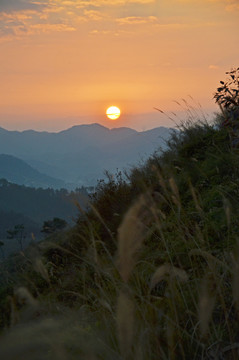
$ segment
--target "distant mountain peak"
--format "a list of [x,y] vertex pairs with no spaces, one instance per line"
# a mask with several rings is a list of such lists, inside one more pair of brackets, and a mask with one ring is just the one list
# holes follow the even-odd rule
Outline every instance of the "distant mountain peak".
[[137,131],[131,128],[127,127],[120,127],[118,128],[113,128],[109,131],[116,132],[129,132],[133,134],[133,133],[137,133]]
[[59,134],[71,133],[78,132],[76,133],[87,130],[91,131],[94,130],[99,131],[105,130],[103,131],[108,131],[110,130],[106,127],[98,123],[94,123],[90,124],[83,124],[75,125],[67,129],[60,131]]

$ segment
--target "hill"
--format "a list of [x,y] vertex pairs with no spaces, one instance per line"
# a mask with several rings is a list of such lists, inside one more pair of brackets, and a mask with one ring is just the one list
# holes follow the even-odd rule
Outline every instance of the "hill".
[[[65,232],[58,233],[36,246],[30,247],[23,256],[16,256],[3,263],[0,289],[6,300],[1,302],[1,321],[3,325],[10,324],[13,328],[2,337],[0,354],[6,359],[22,358],[26,359],[51,358],[60,359],[63,353],[69,359],[83,358],[88,359],[180,359],[184,360],[217,359],[238,359],[239,267],[239,247],[238,243],[239,213],[239,134],[237,125],[239,120],[238,69],[229,73],[233,81],[227,83],[223,82],[215,96],[223,111],[212,123],[196,121],[181,126],[180,132],[174,134],[168,142],[168,148],[160,156],[155,154],[139,167],[133,168],[126,178],[119,172],[107,182],[101,181],[92,197],[90,208],[79,216],[76,226]],[[13,292],[11,284],[22,286]]]
[[[139,345],[143,340],[143,359],[158,359],[161,353],[166,357],[169,351],[171,359],[174,353],[178,359],[201,359],[205,349],[210,349],[218,338],[217,332],[220,331],[221,351],[229,344],[235,344],[239,328],[235,315],[236,307],[235,288],[232,293],[231,286],[237,278],[233,263],[238,263],[232,252],[237,238],[239,203],[237,193],[239,185],[239,170],[238,149],[232,150],[227,130],[205,124],[191,126],[173,137],[168,144],[169,150],[159,157],[155,155],[140,167],[133,168],[127,181],[120,174],[106,182],[101,182],[92,198],[92,209],[78,219],[77,227],[49,238],[50,243],[43,242],[27,250],[25,256],[41,263],[41,267],[28,264],[26,260],[17,257],[8,260],[7,268],[16,269],[11,271],[11,280],[25,287],[23,292],[30,302],[28,313],[42,310],[32,307],[38,292],[43,302],[48,299],[59,308],[53,327],[45,331],[54,331],[54,338],[60,339],[67,350],[73,322],[75,331],[81,342],[72,340],[75,354],[83,352],[87,357],[94,347],[94,353],[105,359],[112,359],[112,337],[119,338],[121,353],[136,352]],[[44,319],[37,324],[24,348],[25,355],[30,342],[34,349],[38,349],[35,334],[45,326]],[[26,313],[18,306],[17,313],[23,323],[27,321]],[[1,281],[2,292],[10,292],[4,276]],[[85,341],[82,331],[84,320],[89,327]],[[172,325],[173,338],[169,337],[164,327]],[[20,335],[17,328],[11,335],[15,339]],[[65,319],[61,306],[70,312]],[[132,342],[128,343],[128,331],[132,331]],[[7,311],[2,317],[2,322],[7,322]],[[162,345],[157,348],[158,338],[162,339]],[[9,352],[9,338],[4,343]],[[48,307],[43,312],[53,314]],[[230,325],[224,319],[231,316]],[[17,299],[20,295],[16,292],[13,299]],[[118,327],[115,333],[115,320]],[[146,336],[145,329],[149,331]]]
[[84,184],[86,186],[95,185],[98,179],[104,177],[104,170],[114,172],[118,169],[122,169],[138,162],[150,155],[161,146],[165,146],[165,140],[169,137],[170,129],[161,127],[149,131],[141,132],[127,128],[109,129],[98,124],[81,125],[56,133],[39,132],[30,130],[21,132],[14,131],[10,131],[0,128],[0,153],[8,154],[20,158],[42,173],[55,178],[80,185]]
[[77,209],[76,202],[80,203],[82,207],[85,207],[88,195],[85,188],[77,189],[74,193],[73,191],[69,192],[65,189],[55,190],[50,188],[46,189],[39,188],[37,189],[17,184],[11,183],[4,179],[0,179],[0,210],[7,212],[11,211],[22,214],[26,216],[39,224],[48,219],[49,218],[57,217],[62,218],[71,223],[78,210]]
[[1,209],[0,212],[0,243],[2,243],[1,250],[0,258],[9,256],[12,252],[13,253],[19,252],[20,248],[17,239],[7,239],[8,235],[7,231],[14,229],[15,225],[20,224],[24,225],[24,236],[23,245],[25,249],[28,244],[34,241],[38,241],[43,238],[43,234],[39,231],[41,231],[42,224],[34,221],[30,218],[20,213],[17,213],[13,211],[5,211]]
[[78,215],[77,203],[84,209],[88,200],[88,194],[85,188],[77,189],[75,191],[68,192],[66,189],[56,190],[50,188],[46,189],[40,188],[37,189],[26,186],[11,183],[4,179],[0,179],[0,244],[3,242],[4,246],[0,248],[6,256],[15,251],[19,251],[19,246],[17,238],[11,239],[7,239],[9,230],[12,231],[16,225],[23,225],[24,229],[24,240],[23,245],[24,249],[31,241],[40,241],[43,237],[41,231],[44,222],[57,218],[65,220],[71,227]]
[[24,161],[13,156],[12,155],[0,154],[0,178],[4,178],[10,182],[21,185],[37,188],[65,188],[66,184],[64,181],[47,176],[34,169]]

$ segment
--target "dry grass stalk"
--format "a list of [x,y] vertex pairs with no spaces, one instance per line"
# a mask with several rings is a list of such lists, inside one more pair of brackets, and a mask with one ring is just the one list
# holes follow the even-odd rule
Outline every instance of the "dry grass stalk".
[[192,195],[195,206],[197,210],[200,214],[202,213],[202,209],[199,203],[195,190],[190,181],[189,184],[190,191]]
[[180,197],[179,193],[178,188],[174,179],[172,178],[170,178],[169,181],[170,187],[173,193],[172,198],[173,202],[179,207],[179,209],[181,208],[181,204]]
[[118,340],[122,357],[125,359],[129,358],[132,353],[133,340],[134,336],[134,305],[132,301],[129,297],[125,292],[121,291],[118,298],[116,316],[118,339]]
[[169,321],[168,320],[166,327],[167,340],[168,348],[168,357],[170,360],[174,360],[175,358],[175,330],[172,323]]
[[34,270],[39,273],[42,277],[42,278],[48,282],[48,284],[50,284],[50,280],[49,277],[48,272],[45,265],[43,263],[41,259],[42,258],[38,258],[34,260],[33,266]]
[[215,293],[213,284],[211,283],[209,278],[208,277],[203,280],[201,288],[201,292],[199,296],[199,303],[198,314],[199,318],[200,330],[201,334],[203,337],[207,335],[209,327],[209,325],[212,315],[215,304],[216,299],[216,295]]
[[230,270],[226,263],[218,259],[214,256],[209,253],[209,252],[198,249],[194,249],[189,252],[189,256],[196,256],[194,255],[202,256],[207,262],[209,267],[214,270],[215,269],[215,265],[218,265],[224,268],[227,268],[227,270]]
[[230,204],[228,200],[229,199],[223,198],[223,204],[226,217],[227,223],[228,228],[229,228],[231,221],[231,213]]
[[15,298],[20,305],[25,305],[29,306],[34,307],[38,306],[38,302],[37,301],[32,295],[29,291],[29,290],[24,287],[19,287],[19,288],[15,290],[14,294]]
[[239,316],[239,242],[237,242],[235,253],[233,256],[233,275],[232,286],[233,296],[233,300],[236,305],[237,310]]
[[205,243],[205,240],[202,232],[198,224],[196,222],[195,225],[196,233],[199,244],[199,246],[202,245],[202,247]]
[[182,282],[186,282],[188,280],[188,276],[185,270],[175,267],[169,264],[165,264],[157,268],[151,279],[150,285],[150,289],[153,289],[157,283],[161,282],[160,281],[168,279],[168,277],[173,278],[175,278]]
[[105,228],[113,240],[113,236],[111,231],[107,225],[99,212],[95,206],[89,202],[89,204],[88,204],[91,209],[96,216]]
[[19,315],[17,309],[16,302],[14,298],[15,297],[9,296],[8,299],[10,306],[10,325],[11,327],[18,323],[19,319]]
[[25,287],[19,287],[14,291],[14,295],[8,297],[10,303],[11,313],[10,318],[10,322],[11,326],[13,326],[17,324],[21,321],[25,321],[32,320],[37,315],[39,308],[39,303]]
[[159,180],[159,182],[161,186],[165,193],[166,194],[168,193],[165,181],[162,174],[161,175],[161,171],[160,173],[156,167],[155,168],[155,172],[156,170]]
[[143,223],[143,219],[145,206],[145,201],[144,196],[141,196],[137,202],[129,209],[124,218],[118,230],[118,258],[119,272],[124,282],[128,281],[131,273],[136,261],[136,255],[140,249],[142,245],[145,235],[146,228]]

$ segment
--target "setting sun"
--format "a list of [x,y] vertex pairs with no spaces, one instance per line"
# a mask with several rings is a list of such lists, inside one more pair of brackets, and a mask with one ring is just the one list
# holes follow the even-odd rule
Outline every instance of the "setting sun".
[[109,107],[106,111],[106,114],[109,119],[114,120],[118,119],[120,115],[120,110],[119,108],[115,106],[113,106]]

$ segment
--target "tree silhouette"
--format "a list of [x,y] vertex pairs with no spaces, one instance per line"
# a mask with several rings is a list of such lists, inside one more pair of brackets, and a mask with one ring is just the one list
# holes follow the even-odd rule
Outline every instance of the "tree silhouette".
[[214,97],[222,112],[221,121],[221,125],[228,128],[233,148],[239,146],[239,68],[235,68],[230,71],[225,73],[229,75],[227,82],[220,81],[221,86],[217,88],[217,92],[215,93]]
[[216,102],[220,107],[224,116],[225,121],[232,122],[239,119],[239,68],[236,68],[228,72],[225,73],[229,75],[229,79],[226,82],[220,81],[221,86],[217,88],[217,90],[214,96]]
[[52,220],[44,221],[41,231],[42,232],[46,234],[51,234],[57,231],[63,230],[67,225],[67,222],[63,219],[56,217]]
[[16,239],[20,246],[20,250],[23,251],[23,240],[24,240],[26,236],[24,232],[25,228],[23,224],[17,224],[19,225],[15,225],[13,230],[8,230],[7,232],[8,234],[7,238],[10,239]]

